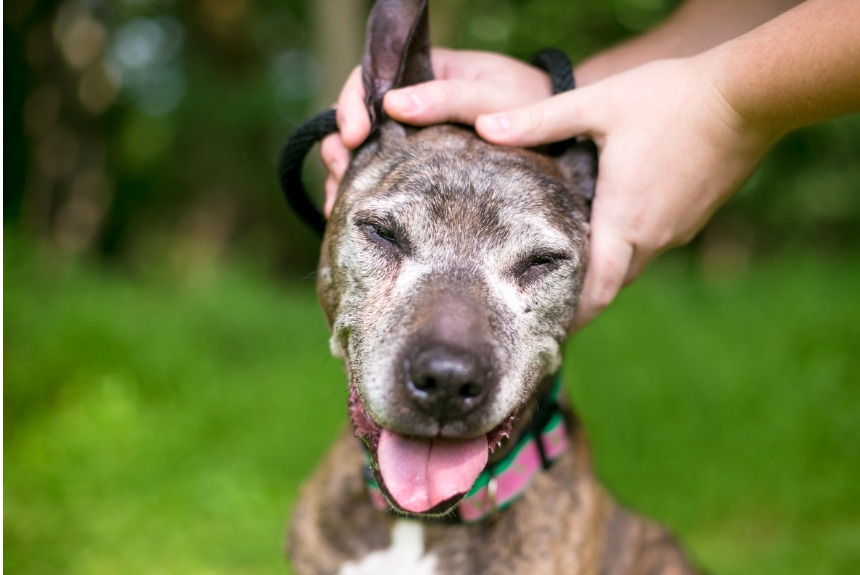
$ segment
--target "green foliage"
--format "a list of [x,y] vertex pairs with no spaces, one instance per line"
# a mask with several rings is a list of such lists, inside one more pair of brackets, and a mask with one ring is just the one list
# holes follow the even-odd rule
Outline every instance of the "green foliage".
[[43,253],[13,251],[7,253],[5,307],[5,569],[12,573],[45,573],[237,572],[260,573],[282,570],[281,541],[287,514],[299,484],[340,426],[346,395],[339,364],[329,357],[324,323],[309,285],[282,288],[261,280],[258,271],[243,269],[224,270],[214,281],[181,279],[158,270],[139,275],[111,273],[87,265],[65,266]]
[[[257,573],[285,571],[280,548],[285,521],[300,484],[345,421],[346,388],[340,364],[328,356],[327,333],[309,279],[297,284],[275,284],[257,265],[234,264],[197,275],[153,265],[138,271],[111,271],[89,263],[71,264],[7,237],[5,270],[4,333],[4,568],[11,573]],[[565,376],[590,435],[599,473],[621,500],[671,525],[708,571],[721,574],[848,573],[860,563],[860,489],[856,480],[860,467],[860,356],[860,267],[844,260],[797,255],[710,281],[683,262],[665,260],[624,293],[616,306],[570,343]]]
[[860,299],[860,269],[855,263],[810,256],[793,256],[762,264],[754,273],[705,282],[679,261],[665,261],[622,296],[617,305],[572,342],[566,368],[591,437],[598,468],[619,497],[673,525],[710,573],[845,573],[860,564],[858,548],[850,543],[860,535],[860,501],[856,477],[860,469],[860,361],[855,350],[860,349]]
[[[4,69],[11,75],[4,113],[5,221],[47,238],[64,249],[129,257],[154,234],[209,244],[217,255],[226,246],[251,242],[276,254],[283,268],[302,274],[313,267],[311,236],[283,205],[275,178],[275,157],[289,133],[314,112],[329,104],[336,87],[324,85],[335,55],[357,63],[360,55],[345,38],[327,38],[337,14],[313,16],[317,2],[283,1],[182,3],[156,0],[123,0],[111,3],[66,1],[16,4],[6,12]],[[742,193],[718,216],[711,227],[755,255],[776,246],[795,243],[839,250],[860,246],[860,118],[854,116],[800,131],[779,143]],[[614,0],[610,2],[571,2],[567,0],[434,0],[431,12],[437,42],[459,48],[495,50],[528,60],[540,47],[557,46],[577,61],[657,24],[676,7],[678,0]],[[82,96],[81,85],[95,72],[107,76],[103,107]],[[67,55],[87,48],[98,49],[93,61],[81,65]],[[320,169],[310,172],[311,189],[321,192]],[[657,145],[675,145],[670,125]],[[98,175],[101,187],[86,186],[92,173]],[[72,34],[83,25],[97,34]],[[102,39],[98,47],[86,43],[95,35]],[[355,21],[353,31],[360,36],[363,22]],[[319,45],[332,44],[324,57]]]
[[496,51],[527,59],[544,47],[552,46],[563,50],[576,62],[599,50],[652,27],[662,21],[679,2],[672,0],[618,0],[611,2],[569,2],[565,0],[540,0],[536,1],[508,0],[497,1],[481,0],[461,4],[453,11],[457,18],[454,37],[456,47]]

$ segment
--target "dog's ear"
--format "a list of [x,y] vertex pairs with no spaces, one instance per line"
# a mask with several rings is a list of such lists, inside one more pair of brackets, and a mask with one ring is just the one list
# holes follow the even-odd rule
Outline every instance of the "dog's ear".
[[382,103],[385,93],[389,90],[431,80],[433,76],[430,58],[430,45],[427,0],[378,0],[374,6],[369,18],[365,48],[362,64],[362,74],[367,106],[373,131],[378,129],[385,119]]
[[553,158],[563,175],[569,187],[575,195],[581,198],[584,204],[586,216],[590,218],[590,208],[594,197],[598,171],[598,154],[596,146],[593,141],[585,139],[577,139],[576,142],[564,148],[564,150]]

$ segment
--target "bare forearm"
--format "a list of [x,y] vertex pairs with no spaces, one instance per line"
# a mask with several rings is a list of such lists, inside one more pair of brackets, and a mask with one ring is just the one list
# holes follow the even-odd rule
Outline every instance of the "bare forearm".
[[860,110],[860,3],[855,0],[810,0],[746,34],[699,56],[718,90],[742,119],[758,130],[770,131],[777,135],[803,125]]
[[702,52],[745,33],[796,5],[801,0],[686,0],[665,22],[646,33],[594,55],[577,67],[576,76],[579,84],[585,85],[653,60],[691,56]]

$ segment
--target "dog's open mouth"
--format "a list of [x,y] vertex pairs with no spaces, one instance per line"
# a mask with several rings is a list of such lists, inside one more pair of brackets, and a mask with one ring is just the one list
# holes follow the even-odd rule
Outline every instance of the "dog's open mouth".
[[380,487],[391,504],[402,511],[418,515],[438,515],[447,512],[470,491],[476,480],[487,464],[490,454],[509,438],[517,415],[512,414],[487,434],[472,438],[418,437],[402,435],[380,426],[369,416],[354,385],[351,385],[349,402],[349,413],[355,435],[365,442],[371,457],[371,468]]

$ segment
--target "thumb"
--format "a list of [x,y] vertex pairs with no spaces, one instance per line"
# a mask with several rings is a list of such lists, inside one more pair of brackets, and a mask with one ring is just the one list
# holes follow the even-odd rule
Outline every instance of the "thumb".
[[525,147],[529,147],[564,140],[577,135],[596,135],[599,130],[593,120],[594,116],[590,110],[588,119],[582,110],[592,108],[591,91],[587,88],[566,92],[546,99],[534,104],[520,107],[501,113],[480,115],[477,119],[475,125],[478,134],[487,141],[498,144]]
[[634,247],[607,224],[605,228],[600,221],[592,221],[589,249],[589,261],[575,317],[573,322],[572,331],[578,331],[603,311],[614,299],[624,284],[634,255]]

